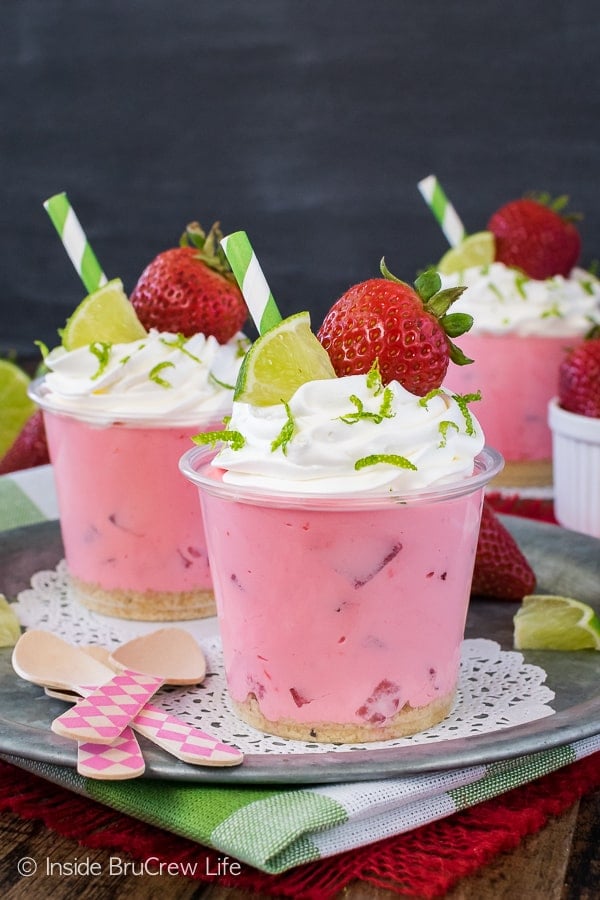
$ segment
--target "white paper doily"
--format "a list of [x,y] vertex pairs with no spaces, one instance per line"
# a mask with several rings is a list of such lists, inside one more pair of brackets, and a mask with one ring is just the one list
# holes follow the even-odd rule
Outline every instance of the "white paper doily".
[[[554,711],[549,705],[555,693],[544,684],[546,673],[542,668],[525,663],[520,652],[502,650],[495,641],[481,638],[463,641],[458,690],[453,710],[442,722],[429,730],[410,737],[387,741],[340,745],[294,741],[267,735],[245,724],[232,711],[227,694],[220,642],[215,619],[170,623],[188,630],[201,644],[207,659],[207,675],[202,685],[191,688],[164,687],[153,699],[154,704],[194,725],[216,734],[224,742],[233,744],[247,754],[285,753],[290,754],[318,753],[334,749],[338,752],[411,746],[474,736],[522,724],[552,715]],[[64,560],[53,570],[41,571],[32,576],[30,588],[21,592],[14,608],[22,626],[50,631],[73,644],[98,644],[111,648],[132,638],[170,625],[166,623],[135,622],[98,615],[82,607],[70,594],[70,583]]]

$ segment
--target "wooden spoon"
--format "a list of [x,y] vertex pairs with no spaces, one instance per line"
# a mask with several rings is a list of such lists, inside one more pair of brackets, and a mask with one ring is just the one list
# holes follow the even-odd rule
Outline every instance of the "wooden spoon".
[[111,680],[86,695],[85,701],[70,709],[53,721],[52,728],[54,732],[73,739],[110,743],[141,711],[155,693],[165,684],[188,685],[201,683],[206,674],[206,661],[200,646],[190,634],[181,628],[163,628],[144,636],[136,638],[118,647],[109,658],[108,666],[117,670]]
[[203,652],[196,640],[184,629],[173,627],[160,629],[122,644],[110,653],[108,664],[119,670],[133,670],[140,673],[162,676],[166,685],[191,685],[201,683],[206,673],[206,662]]
[[[140,776],[145,770],[145,763],[135,735],[129,726],[115,740],[108,745],[85,741],[78,742],[77,771],[83,776],[99,780],[123,780]],[[60,691],[66,691],[62,683],[70,682],[73,673],[70,650],[79,651],[52,635],[44,638],[45,658],[41,660],[35,656],[38,640],[25,637],[34,632],[25,632],[15,646],[12,658],[13,667],[20,677],[37,684],[42,684],[31,672],[32,666],[43,665],[45,673],[50,669],[52,675],[48,691],[62,699],[70,699]],[[84,654],[87,658],[86,665],[79,659],[80,671],[84,680],[96,683],[106,679],[106,668],[98,665],[98,659],[90,654]],[[82,695],[79,691],[69,690],[70,696],[74,702]]]
[[[19,676],[38,685],[78,692],[85,698],[68,712],[73,713],[93,695],[97,696],[103,692],[97,689],[97,684],[105,687],[117,677],[112,670],[83,651],[48,632],[33,630],[24,633],[15,646],[12,657],[13,667]],[[236,748],[224,744],[205,732],[187,725],[184,721],[147,703],[130,722],[127,715],[125,725],[130,724],[133,729],[181,760],[194,764],[217,766],[237,765],[243,761],[243,754]],[[110,692],[103,699],[113,704],[115,700],[114,692]],[[141,679],[154,677],[133,672]],[[203,677],[205,669],[205,662],[202,656]],[[130,670],[120,674],[128,675]]]

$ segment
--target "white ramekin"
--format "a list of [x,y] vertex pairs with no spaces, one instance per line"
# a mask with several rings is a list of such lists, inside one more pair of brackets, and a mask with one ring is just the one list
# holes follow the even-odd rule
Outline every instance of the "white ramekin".
[[548,422],[552,432],[553,448],[553,474],[555,515],[560,524],[567,528],[600,538],[600,419],[568,412],[560,407],[557,398],[552,398],[548,408]]

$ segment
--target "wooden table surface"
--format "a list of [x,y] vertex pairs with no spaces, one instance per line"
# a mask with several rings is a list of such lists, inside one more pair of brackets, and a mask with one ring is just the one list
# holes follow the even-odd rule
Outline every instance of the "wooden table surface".
[[[117,857],[119,864],[130,861],[125,848],[122,853],[88,849],[49,830],[38,821],[22,819],[13,814],[4,814],[0,823],[0,881],[3,891],[3,900],[48,898],[59,900],[76,897],[80,900],[102,900],[115,897],[119,900],[152,900],[156,898],[202,898],[208,900],[256,900],[267,895],[222,886],[216,873],[209,882],[195,881],[182,876],[108,873],[110,857]],[[462,880],[445,896],[450,900],[596,900],[600,897],[600,790],[587,796],[563,814],[553,819],[540,831],[524,839],[515,851],[503,854],[473,875]],[[339,894],[340,900],[389,900],[399,894],[355,881]],[[98,864],[94,868],[103,874],[71,876],[56,870],[75,860]],[[19,873],[19,864],[21,864],[38,866],[36,873],[26,877]],[[54,866],[54,874],[47,874],[47,861]]]

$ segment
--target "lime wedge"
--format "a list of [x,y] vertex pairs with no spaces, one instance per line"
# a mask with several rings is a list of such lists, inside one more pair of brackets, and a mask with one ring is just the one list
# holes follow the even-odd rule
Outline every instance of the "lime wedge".
[[27,389],[30,382],[29,376],[15,364],[6,360],[0,360],[0,458],[2,458],[14,442],[28,419],[35,412],[36,406],[27,394]]
[[113,279],[83,300],[69,318],[61,334],[63,347],[68,351],[99,341],[110,343],[126,343],[146,337],[147,332],[139,320],[133,306],[125,293],[121,279]]
[[592,608],[584,603],[571,598],[549,595],[528,595],[523,598],[522,604],[514,618],[514,647],[520,649],[571,650],[590,649],[600,650],[600,619]]
[[481,267],[491,264],[495,257],[495,242],[494,235],[488,231],[482,231],[467,236],[459,245],[448,250],[441,259],[437,267],[439,273],[447,275],[459,272],[472,267]]
[[0,647],[13,647],[21,636],[21,630],[19,622],[12,606],[8,602],[3,594],[0,594]]
[[326,351],[311,330],[309,312],[302,312],[284,319],[257,339],[245,356],[238,378],[233,400],[249,403],[258,406],[266,406],[288,401],[300,385],[309,381],[336,378],[335,372]]

